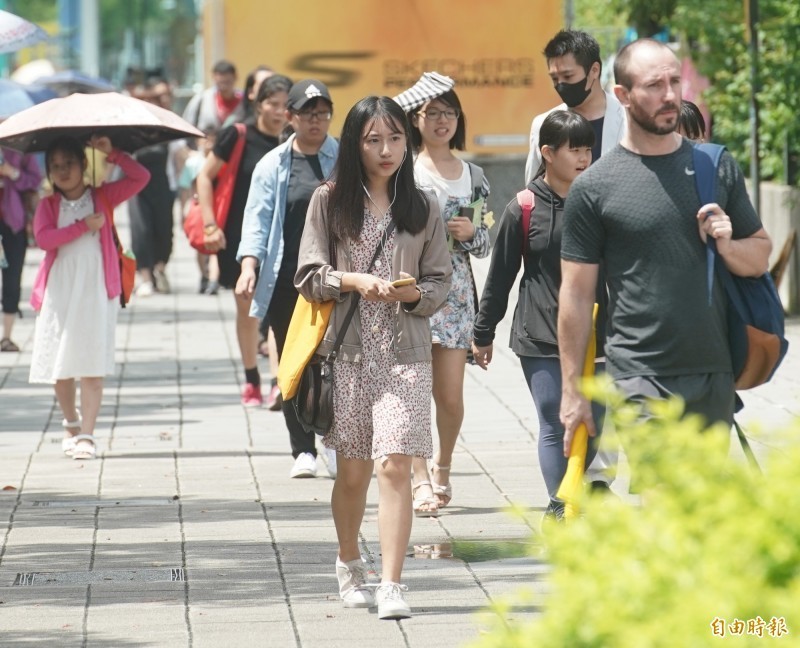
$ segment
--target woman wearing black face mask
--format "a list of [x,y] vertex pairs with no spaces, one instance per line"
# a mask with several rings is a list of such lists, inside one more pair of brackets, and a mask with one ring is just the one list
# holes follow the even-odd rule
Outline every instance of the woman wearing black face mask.
[[534,118],[530,134],[530,150],[526,163],[525,178],[526,184],[532,180],[542,161],[540,150],[539,131],[545,118],[552,110],[569,108],[589,121],[595,134],[595,145],[593,149],[593,160],[597,160],[603,153],[617,144],[624,133],[626,125],[624,109],[614,95],[603,91],[600,81],[602,68],[599,45],[589,34],[579,31],[565,30],[559,32],[547,45],[544,51],[550,76],[556,91],[563,103]]

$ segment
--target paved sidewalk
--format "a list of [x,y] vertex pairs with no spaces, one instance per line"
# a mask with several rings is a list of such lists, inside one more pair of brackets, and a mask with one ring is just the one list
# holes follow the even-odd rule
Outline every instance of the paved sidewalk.
[[[136,300],[121,315],[117,335],[117,376],[107,381],[98,433],[98,460],[75,462],[60,455],[61,420],[50,388],[27,383],[34,319],[29,307],[14,331],[23,353],[0,355],[0,489],[0,570],[0,646],[218,647],[461,646],[478,637],[484,623],[478,613],[492,601],[527,583],[542,591],[543,562],[524,554],[547,499],[537,464],[535,412],[516,359],[507,347],[508,325],[499,333],[494,362],[488,374],[470,366],[466,383],[466,418],[453,469],[454,500],[439,519],[415,519],[404,578],[415,617],[403,622],[379,622],[374,610],[343,610],[338,600],[334,568],[336,542],[329,506],[331,483],[321,458],[317,480],[289,480],[291,457],[282,415],[264,410],[246,410],[238,403],[241,376],[230,291],[215,297],[196,295],[197,273],[191,250],[176,229],[176,251],[167,273],[175,293]],[[788,361],[773,384],[746,394],[745,426],[761,419],[770,430],[799,413],[800,322],[790,323],[793,346]],[[378,572],[376,488],[372,485],[363,529],[363,552]],[[504,512],[511,502],[534,509],[527,523]],[[25,272],[26,300],[41,252],[32,252]],[[513,618],[530,618],[534,608],[514,609]],[[771,443],[768,433],[755,444],[760,453]],[[481,283],[489,262],[475,264]],[[625,489],[624,468],[615,490]],[[501,549],[519,557],[499,558]]]

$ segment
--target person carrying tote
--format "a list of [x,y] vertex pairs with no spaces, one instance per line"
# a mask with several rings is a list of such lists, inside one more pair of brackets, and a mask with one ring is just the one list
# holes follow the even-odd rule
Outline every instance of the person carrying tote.
[[[241,272],[237,254],[241,238],[245,207],[254,170],[259,161],[279,144],[279,138],[286,124],[286,104],[291,81],[283,75],[274,75],[262,83],[255,97],[254,116],[245,121],[245,141],[224,229],[217,227],[213,208],[215,179],[224,165],[231,157],[239,135],[236,126],[232,125],[219,131],[213,148],[196,180],[198,198],[203,211],[205,243],[208,250],[216,251],[219,270],[219,285],[225,288],[234,288]],[[247,407],[260,407],[263,402],[260,373],[258,367],[259,322],[249,317],[251,300],[234,295],[236,311],[236,330],[240,353],[243,364],[245,381],[241,396],[241,403]]]
[[[452,266],[436,198],[418,189],[414,181],[410,130],[402,109],[391,98],[371,96],[359,101],[348,113],[342,130],[340,154],[332,181],[318,188],[311,199],[294,284],[307,300],[321,302],[335,299],[336,304],[318,353],[328,354],[355,292],[361,297],[352,322],[347,329],[334,365],[334,415],[331,429],[322,442],[337,452],[338,472],[330,502],[338,540],[336,571],[344,607],[369,607],[377,603],[379,619],[409,618],[411,611],[403,596],[401,573],[411,531],[411,465],[413,457],[431,458],[431,357],[430,316],[444,303],[451,284]],[[377,474],[379,493],[378,517],[383,576],[374,596],[365,581],[366,569],[359,550],[359,532],[373,469]]]
[[[62,413],[65,432],[62,447],[64,454],[75,459],[92,459],[95,455],[94,431],[102,399],[104,376],[114,374],[115,332],[121,292],[120,265],[113,226],[106,213],[141,190],[151,178],[149,172],[129,155],[113,148],[108,137],[93,137],[88,145],[108,155],[107,163],[118,165],[125,177],[97,188],[88,186],[83,176],[88,164],[83,143],[71,137],[61,137],[51,144],[45,153],[46,172],[55,192],[40,202],[34,218],[34,234],[37,245],[46,252],[34,283],[30,304],[39,312],[35,325],[29,382],[54,384],[56,398]],[[80,379],[80,414],[76,406],[76,379]]]

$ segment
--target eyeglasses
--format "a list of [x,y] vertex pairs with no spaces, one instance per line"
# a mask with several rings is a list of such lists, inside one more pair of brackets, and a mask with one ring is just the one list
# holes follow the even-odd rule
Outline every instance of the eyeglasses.
[[318,111],[314,112],[308,111],[302,111],[294,113],[300,118],[301,121],[312,121],[312,119],[316,119],[320,121],[329,121],[332,116],[332,111]]
[[427,119],[434,121],[438,120],[442,116],[449,120],[454,120],[459,118],[461,111],[455,108],[449,108],[443,111],[435,109],[431,109],[419,111],[418,114],[422,115]]

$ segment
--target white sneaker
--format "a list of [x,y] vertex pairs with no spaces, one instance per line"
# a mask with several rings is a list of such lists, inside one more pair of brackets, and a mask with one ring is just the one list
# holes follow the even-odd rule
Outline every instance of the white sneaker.
[[329,475],[332,479],[336,479],[337,473],[337,460],[336,451],[330,448],[324,447],[323,451],[324,457]]
[[299,454],[290,472],[290,478],[316,478],[317,470],[316,458],[310,453],[307,452]]
[[404,599],[402,592],[407,591],[408,588],[404,585],[392,582],[382,582],[377,589],[375,596],[377,602],[379,619],[397,620],[411,617],[411,609]]
[[152,282],[146,281],[141,283],[135,291],[135,295],[141,297],[149,297],[153,295],[155,291],[155,288]]
[[375,606],[375,598],[366,585],[367,570],[363,559],[359,558],[344,564],[337,555],[336,566],[336,572],[339,585],[339,593],[345,608],[368,608]]

